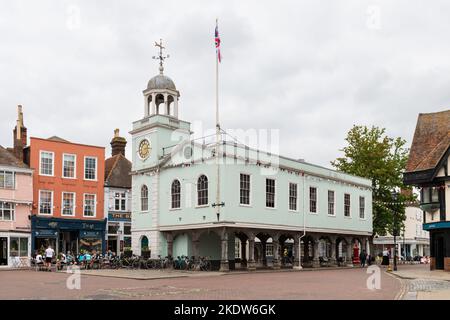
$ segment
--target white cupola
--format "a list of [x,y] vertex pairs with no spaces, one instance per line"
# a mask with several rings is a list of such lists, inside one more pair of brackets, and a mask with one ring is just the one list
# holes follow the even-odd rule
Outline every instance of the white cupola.
[[145,117],[157,115],[164,115],[176,118],[178,119],[178,100],[180,95],[174,83],[168,76],[164,75],[164,68],[163,63],[165,59],[169,57],[169,55],[163,56],[162,50],[165,48],[162,45],[162,39],[159,43],[155,43],[155,46],[159,47],[159,55],[152,58],[160,60],[159,67],[159,71],[160,73],[149,80],[147,87],[143,92],[144,96],[144,103],[145,107],[144,111]]

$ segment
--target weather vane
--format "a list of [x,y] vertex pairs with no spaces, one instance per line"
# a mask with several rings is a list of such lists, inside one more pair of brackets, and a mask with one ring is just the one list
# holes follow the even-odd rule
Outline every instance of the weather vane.
[[163,74],[164,66],[163,68],[163,63],[165,59],[170,57],[168,53],[165,57],[163,54],[163,49],[165,49],[164,45],[163,47],[162,39],[160,39],[160,42],[155,42],[155,46],[159,48],[159,54],[160,55],[151,57],[156,60],[160,60],[160,64],[159,71],[160,69],[160,74]]

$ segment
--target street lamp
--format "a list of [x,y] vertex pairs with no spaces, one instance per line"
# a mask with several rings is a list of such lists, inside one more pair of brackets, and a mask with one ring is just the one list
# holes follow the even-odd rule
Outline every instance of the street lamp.
[[[395,209],[393,212],[393,228],[394,246],[394,253],[393,270],[396,271],[397,271],[397,248],[396,237],[398,232],[397,223],[397,212]],[[395,203],[397,199],[397,193],[394,191],[392,194],[394,201]]]

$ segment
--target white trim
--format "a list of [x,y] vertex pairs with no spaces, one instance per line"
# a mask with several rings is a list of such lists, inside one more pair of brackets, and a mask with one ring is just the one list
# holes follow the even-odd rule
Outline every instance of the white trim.
[[[196,188],[195,199],[195,208],[198,208],[209,207],[210,199],[210,180],[207,174],[203,173],[200,173],[197,177],[195,181]],[[208,193],[207,199],[207,203],[205,204],[200,205],[198,204],[199,200],[198,195],[198,182],[199,178],[203,175],[207,178],[207,195]]]
[[[174,177],[170,185],[169,200],[169,209],[172,210],[180,210],[182,209],[181,204],[182,206],[182,188],[181,179],[178,178],[178,177]],[[172,207],[172,187],[173,183],[177,180],[179,182],[180,186],[180,206],[178,207]]]
[[[268,178],[266,177],[264,181],[264,193],[265,209],[274,210],[278,209],[277,208],[277,179],[276,177],[272,178]],[[267,189],[266,191],[267,185],[267,180],[274,180],[274,206],[272,207],[268,207],[267,204]]]
[[[38,192],[38,196],[39,198],[37,212],[38,210],[38,215],[47,216],[52,216],[54,212],[54,194],[53,190],[39,189]],[[51,206],[50,204],[51,213],[47,214],[48,213],[42,213],[40,212],[41,204],[41,193],[42,191],[46,192],[50,192],[51,194]]]
[[[77,155],[75,154],[63,153],[62,156],[62,171],[61,175],[63,179],[70,179],[74,180],[77,179]],[[64,174],[64,158],[66,155],[69,156],[74,156],[74,177],[65,177]]]
[[[97,181],[98,179],[98,158],[94,156],[84,156],[83,171],[83,180],[88,181]],[[89,159],[87,158],[94,159],[95,159],[95,178],[93,179],[87,179],[86,176],[86,159]]]
[[[365,220],[363,221],[367,220],[366,203],[366,198],[367,197],[359,195],[361,196],[358,197],[358,214],[359,220]],[[362,218],[361,219],[360,210],[360,198],[363,198],[364,200],[364,217]]]
[[[332,217],[336,217],[336,198],[337,200],[336,194],[337,192],[335,190],[327,189],[327,216]],[[333,193],[333,214],[329,214],[329,192],[332,191]]]
[[[150,210],[149,199],[150,201],[150,190],[147,184],[144,183],[143,185],[142,183],[139,189],[139,208],[138,212],[143,213],[148,213]],[[147,210],[142,210],[142,188],[145,186],[147,189]]]
[[[2,218],[0,218],[0,223],[3,222],[16,222],[16,207],[17,205],[15,203],[7,201],[0,201],[0,203],[6,204],[6,203],[10,204],[11,208],[10,210],[10,214],[11,214],[13,219],[11,219],[7,220],[3,219],[4,215],[4,211],[1,215]],[[5,210],[3,207],[3,211]],[[12,208],[12,213],[11,211]],[[1,210],[0,212],[1,213]]]
[[[93,193],[84,193],[83,196],[83,209],[82,214],[83,212],[83,217],[90,218],[96,218],[96,214],[97,200],[97,194]],[[91,216],[85,215],[85,207],[86,195],[93,195],[94,197],[94,214]]]
[[[77,193],[73,192],[62,191],[61,194],[61,212],[60,210],[61,217],[74,217],[76,214],[76,194]],[[68,215],[63,213],[64,209],[64,194],[73,194],[73,213],[72,215]],[[83,205],[83,210],[84,208],[84,203]]]
[[[41,150],[39,152],[39,175],[43,176],[47,176],[54,177],[54,173],[55,156],[55,152],[51,151]],[[47,153],[52,154],[52,173],[51,175],[45,174],[43,174],[41,170],[42,168],[41,163],[42,157],[42,153]]]
[[[343,203],[343,214],[344,218],[351,219],[352,217],[352,213],[351,206],[352,200],[351,193],[344,192]],[[349,214],[347,217],[345,214],[345,195],[349,195],[350,202],[349,209]],[[358,205],[359,207],[359,204]]]
[[[314,215],[318,215],[319,213],[319,189],[317,185],[313,184],[308,184],[308,192],[307,196],[308,202],[308,210],[307,208],[308,213]],[[310,192],[310,188],[315,188],[316,190],[316,212],[312,212],[311,210],[311,206],[310,199],[311,201]]]
[[[239,172],[239,176],[238,183],[239,181],[238,190],[238,200],[239,206],[244,207],[252,207],[253,204],[252,199],[253,201],[252,193],[253,177],[251,173],[241,171]],[[241,174],[248,175],[249,177],[249,204],[244,204],[240,203],[240,180]]]
[[[232,222],[228,223],[224,222],[222,223],[196,223],[180,225],[168,225],[163,227],[159,227],[159,229],[152,229],[151,230],[162,231],[192,230],[195,229],[206,229],[227,227],[238,228],[267,229],[275,230],[298,231],[302,232],[304,230],[303,226],[282,225],[276,224],[268,224],[245,222],[240,222],[236,223]],[[331,233],[351,235],[362,235],[371,236],[373,231],[363,231],[344,229],[338,229],[316,228],[306,227],[306,232]],[[151,229],[133,229],[134,232]]]
[[[291,212],[299,212],[299,183],[297,182],[291,181],[293,180],[288,180],[288,211]],[[295,184],[297,186],[296,193],[296,209],[294,210],[290,209],[290,186],[291,184]]]

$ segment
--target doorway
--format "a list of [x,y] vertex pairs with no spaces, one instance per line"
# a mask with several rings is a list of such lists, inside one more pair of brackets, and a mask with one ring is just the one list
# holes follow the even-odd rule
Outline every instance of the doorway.
[[119,253],[117,249],[117,237],[110,237],[112,236],[108,237],[107,248],[107,250],[111,250],[114,253],[118,254]]
[[8,258],[7,241],[8,243],[7,238],[3,237],[1,237],[0,240],[0,266],[3,266],[8,265]]
[[444,270],[444,254],[445,250],[444,245],[444,238],[441,234],[440,236],[437,236],[435,240],[435,265],[436,269]]

